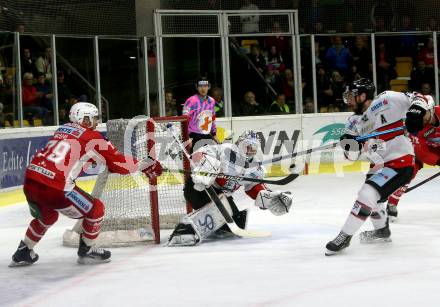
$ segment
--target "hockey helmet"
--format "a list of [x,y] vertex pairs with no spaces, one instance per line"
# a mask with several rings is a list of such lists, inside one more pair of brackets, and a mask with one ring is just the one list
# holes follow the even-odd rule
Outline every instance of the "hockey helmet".
[[246,130],[240,135],[235,144],[238,148],[240,152],[245,158],[248,161],[252,160],[252,159],[257,153],[261,145],[260,139],[258,135],[255,131],[251,130]]
[[94,105],[90,103],[82,102],[78,102],[72,106],[70,110],[69,117],[70,121],[77,124],[82,125],[83,123],[84,118],[87,117],[92,121],[93,118],[99,116],[97,107]]
[[366,99],[369,100],[374,98],[375,90],[375,86],[372,81],[366,78],[362,78],[351,82],[350,84],[346,86],[346,90],[343,94],[343,99],[346,104],[348,103],[348,98],[350,94],[354,96],[354,97],[364,93],[366,94]]

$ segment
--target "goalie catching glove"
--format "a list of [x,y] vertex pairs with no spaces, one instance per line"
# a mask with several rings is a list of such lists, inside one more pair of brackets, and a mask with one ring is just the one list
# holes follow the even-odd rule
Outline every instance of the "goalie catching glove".
[[290,191],[282,192],[275,192],[267,190],[261,190],[258,194],[255,200],[255,205],[263,210],[268,209],[273,215],[279,216],[288,213],[291,207],[293,200],[293,196]]
[[143,172],[149,179],[153,179],[161,175],[162,173],[162,167],[159,161],[156,160],[150,157],[149,157],[139,161],[138,167],[139,171]]
[[191,176],[193,180],[194,184],[194,188],[198,191],[203,191],[206,187],[210,187],[214,183],[216,176],[220,171],[221,167],[221,161],[217,159],[217,155],[215,151],[212,146],[206,146],[201,148],[195,152],[191,156],[192,164],[192,172]]

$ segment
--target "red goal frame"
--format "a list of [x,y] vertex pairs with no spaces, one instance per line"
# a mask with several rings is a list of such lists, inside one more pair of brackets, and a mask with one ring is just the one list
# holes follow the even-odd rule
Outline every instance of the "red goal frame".
[[[155,137],[155,122],[159,123],[180,122],[181,124],[181,136],[184,143],[189,139],[188,134],[188,116],[166,116],[164,117],[152,117],[147,120],[147,151],[151,156],[152,158],[157,159],[155,147],[156,142]],[[160,225],[159,202],[157,188],[157,177],[149,181],[150,189],[149,188],[150,194],[151,222],[152,229],[154,234],[154,240],[158,245],[160,242]],[[185,171],[185,176],[184,174],[185,182],[189,178],[190,166],[190,162],[184,154],[183,156],[183,167]],[[191,206],[187,203],[186,210],[188,214],[192,211]],[[189,147],[186,143],[186,150],[189,151]]]

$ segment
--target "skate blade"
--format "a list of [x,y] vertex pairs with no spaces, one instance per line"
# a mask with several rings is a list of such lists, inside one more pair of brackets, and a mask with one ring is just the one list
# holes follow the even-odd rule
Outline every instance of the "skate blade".
[[335,253],[335,251],[331,251],[327,249],[326,248],[325,256],[332,256],[337,254],[340,253],[336,251]]
[[360,238],[360,243],[364,244],[368,244],[383,243],[387,243],[392,242],[392,239],[390,238],[386,238],[370,239],[366,239]]
[[99,259],[87,257],[78,257],[77,262],[79,264],[84,265],[99,264],[103,263],[107,263],[111,261],[111,258],[105,259]]
[[32,265],[34,263],[30,263],[25,261],[17,262],[13,261],[7,266],[10,267],[19,267]]

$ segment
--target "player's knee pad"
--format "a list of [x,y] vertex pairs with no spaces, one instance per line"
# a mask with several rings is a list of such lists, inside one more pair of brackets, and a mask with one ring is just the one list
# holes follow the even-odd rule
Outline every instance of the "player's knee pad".
[[371,208],[372,209],[376,209],[377,205],[378,202],[380,198],[380,194],[379,193],[374,187],[369,184],[364,184],[358,193],[358,196],[357,201]]
[[42,214],[40,218],[37,220],[40,220],[44,225],[49,226],[53,225],[58,219],[59,215],[58,213],[59,212],[53,211],[49,213],[46,213]]
[[104,215],[105,211],[105,208],[103,202],[98,199],[94,199],[92,209],[83,217],[94,220],[95,219],[102,219]]

